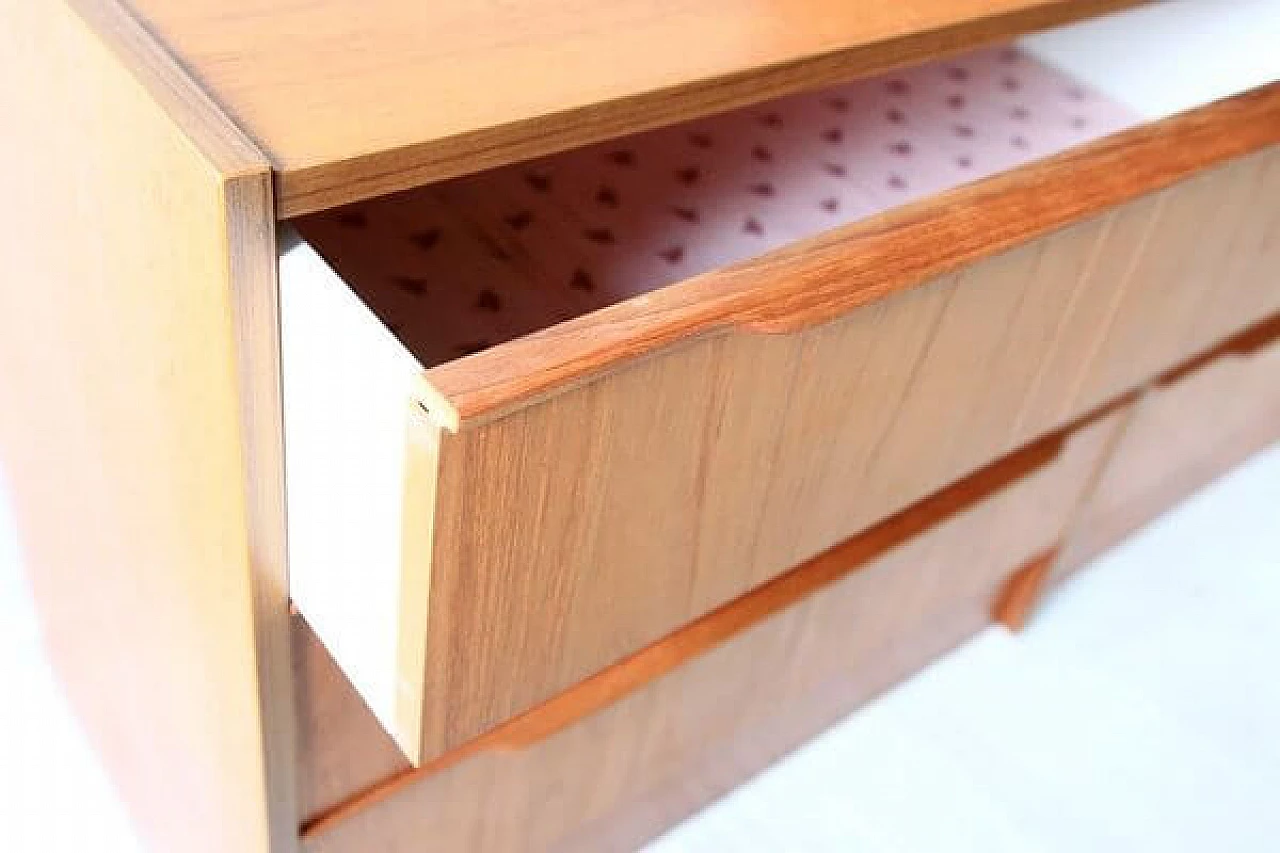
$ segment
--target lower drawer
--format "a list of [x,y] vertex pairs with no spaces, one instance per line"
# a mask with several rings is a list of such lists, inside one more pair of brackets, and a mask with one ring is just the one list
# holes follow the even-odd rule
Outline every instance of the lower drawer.
[[[1260,272],[1279,249],[1273,244],[1280,152],[1269,150],[1216,168],[1094,218],[851,311],[825,324],[764,335],[750,329],[706,335],[451,433],[395,394],[384,399],[387,427],[304,464],[305,439],[292,444],[290,524],[294,598],[409,757],[428,760],[549,697],[689,621],[1185,358],[1217,331],[1197,306],[1223,306],[1218,324],[1238,323],[1280,298],[1280,284]],[[323,506],[339,497],[376,514],[379,533]],[[318,381],[316,410],[332,411],[337,364]],[[330,547],[329,534],[369,533],[350,554]],[[369,486],[368,473],[399,452],[404,464],[386,467],[388,481]],[[980,210],[979,197],[922,217]],[[612,326],[605,311],[583,324],[597,331]],[[1222,210],[1206,237],[1203,210]],[[356,374],[352,384],[373,393],[377,385]]]
[[[401,762],[399,774],[379,789],[368,771],[380,772],[355,733],[377,731],[357,701],[339,717],[325,696],[302,695],[304,711],[325,704],[331,713],[302,717],[324,730],[306,733],[302,780],[313,807],[330,808],[341,799],[338,786],[355,793],[375,783],[375,790],[309,828],[305,849],[323,851],[631,849],[983,627],[1004,577],[1055,546],[1120,417],[1117,413],[1091,422],[1068,437],[1045,440],[984,470],[731,603],[461,750],[461,754],[414,771]],[[303,683],[341,685],[314,675]]]
[[1280,319],[1280,315],[1227,344],[1226,351],[1190,371],[1156,385],[1140,400],[1050,577],[1058,580],[1104,551],[1196,489],[1280,437]]

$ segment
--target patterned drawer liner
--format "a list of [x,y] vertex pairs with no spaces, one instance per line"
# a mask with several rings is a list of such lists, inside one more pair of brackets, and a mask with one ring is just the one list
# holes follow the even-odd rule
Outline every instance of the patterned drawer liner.
[[502,168],[308,217],[297,224],[302,233],[426,366],[438,364],[709,270],[753,257],[774,248],[1115,132],[1138,121],[1128,110],[1012,46],[982,51]]

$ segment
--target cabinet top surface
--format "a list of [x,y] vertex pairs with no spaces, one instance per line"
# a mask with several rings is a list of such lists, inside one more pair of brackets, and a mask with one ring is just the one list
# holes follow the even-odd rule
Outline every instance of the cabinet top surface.
[[132,10],[270,157],[280,174],[278,206],[282,217],[298,214],[765,98],[1125,6],[1136,0],[612,0],[373,0],[359,4],[330,0],[132,0]]

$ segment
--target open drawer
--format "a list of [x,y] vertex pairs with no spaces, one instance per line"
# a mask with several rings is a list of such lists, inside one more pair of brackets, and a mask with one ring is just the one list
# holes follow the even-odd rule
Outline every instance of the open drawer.
[[[1001,48],[305,217],[281,264],[291,590],[297,605],[403,751],[415,761],[453,747],[1120,392],[1280,304],[1280,282],[1266,272],[1280,262],[1280,89],[1275,84],[1204,106],[1148,95],[1135,79],[1177,87],[1185,55],[1138,24],[1111,96],[1103,79],[1086,86],[1018,49]],[[1088,28],[1043,43],[1065,67],[1095,44]]]

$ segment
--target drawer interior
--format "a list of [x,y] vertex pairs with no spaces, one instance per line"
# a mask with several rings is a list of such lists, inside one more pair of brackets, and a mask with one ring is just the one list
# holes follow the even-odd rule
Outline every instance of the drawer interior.
[[297,224],[300,231],[426,368],[447,362],[562,321],[755,256],[897,206],[1010,168],[1127,126],[1138,118],[1128,109],[1014,46],[1003,46],[564,153],[310,216]]
[[1214,12],[1212,2],[1183,2],[1136,10],[1000,46],[502,168],[304,217],[294,223],[306,243],[293,243],[285,254],[285,274],[304,269],[343,280],[425,369],[453,361],[570,319],[726,267],[957,186],[1010,170],[1073,146],[1276,79],[1280,61],[1257,35],[1276,16],[1267,3],[1238,4],[1258,10],[1251,28],[1248,14]]

